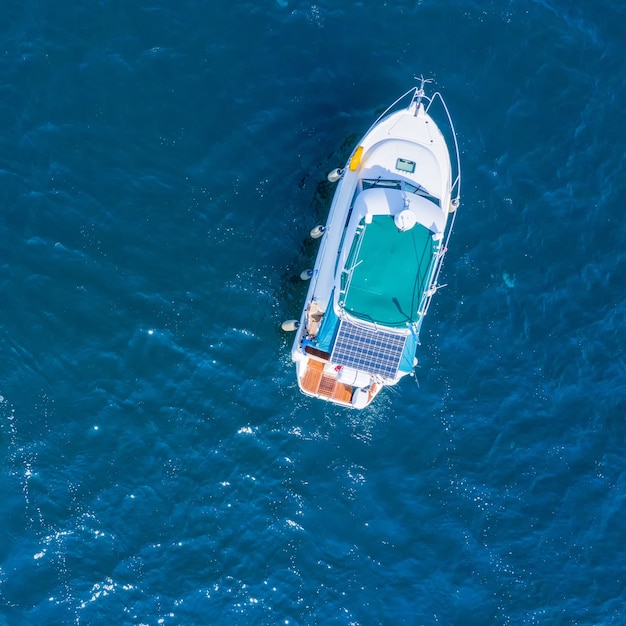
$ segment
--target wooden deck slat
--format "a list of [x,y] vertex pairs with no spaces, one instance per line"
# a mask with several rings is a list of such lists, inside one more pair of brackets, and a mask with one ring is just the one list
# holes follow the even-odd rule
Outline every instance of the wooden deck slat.
[[309,359],[305,373],[302,380],[302,386],[304,390],[315,395],[321,396],[341,402],[346,404],[350,404],[353,390],[351,386],[337,381],[337,379],[324,373],[324,362],[313,359]]
[[332,397],[336,382],[336,379],[328,376],[323,376],[320,382],[318,393],[326,397]]
[[324,363],[310,359],[308,362],[306,371],[302,381],[302,385],[305,390],[311,393],[317,394],[323,373]]
[[337,382],[333,394],[333,398],[334,398],[347,403],[350,403],[352,396],[352,387],[341,382]]

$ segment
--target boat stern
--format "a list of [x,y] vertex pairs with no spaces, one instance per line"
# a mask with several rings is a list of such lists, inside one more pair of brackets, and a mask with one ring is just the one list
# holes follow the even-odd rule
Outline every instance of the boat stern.
[[362,409],[369,405],[379,392],[383,385],[374,381],[373,377],[363,372],[359,372],[339,365],[335,365],[319,356],[300,353],[300,357],[295,358],[298,384],[300,389],[305,395],[323,400],[349,408]]

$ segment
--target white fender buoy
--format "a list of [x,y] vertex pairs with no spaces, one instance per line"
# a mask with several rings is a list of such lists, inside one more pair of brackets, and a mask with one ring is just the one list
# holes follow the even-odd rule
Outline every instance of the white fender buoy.
[[311,278],[313,274],[313,270],[309,269],[306,270],[305,270],[300,274],[300,278],[305,281],[310,279]]
[[287,332],[291,332],[296,331],[299,327],[299,321],[297,320],[287,320],[283,322],[282,321],[281,328],[282,330]]
[[459,198],[456,198],[452,199],[449,210],[449,213],[451,213],[455,212],[458,207],[460,203],[460,202]]
[[342,177],[343,173],[343,169],[339,168],[335,168],[337,169],[332,170],[327,176],[328,181],[333,183],[336,182]]
[[325,231],[325,226],[321,225],[316,225],[310,232],[310,237],[314,239],[320,238],[324,233]]
[[414,357],[413,364],[414,369],[416,366],[417,368],[418,362],[418,361],[417,357]]

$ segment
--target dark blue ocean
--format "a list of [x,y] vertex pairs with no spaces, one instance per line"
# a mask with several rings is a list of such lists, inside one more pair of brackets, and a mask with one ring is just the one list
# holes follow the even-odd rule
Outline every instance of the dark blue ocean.
[[[352,0],[170,1],[114,0],[84,1],[0,0],[0,626],[45,625],[620,625],[626,623],[626,226],[623,219],[626,188],[626,6],[622,0]],[[456,125],[463,164],[462,201],[438,293],[423,327],[416,379],[407,377],[364,412],[343,410],[300,395],[281,321],[298,316],[307,285],[296,277],[314,261],[317,244],[306,237],[326,217],[333,189],[325,174],[344,163],[353,144],[388,104],[414,85],[421,73],[444,95]]]

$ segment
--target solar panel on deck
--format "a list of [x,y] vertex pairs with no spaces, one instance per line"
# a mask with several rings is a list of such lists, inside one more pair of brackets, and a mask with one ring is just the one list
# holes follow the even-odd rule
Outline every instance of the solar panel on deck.
[[355,325],[342,319],[333,349],[331,358],[332,362],[386,378],[395,378],[406,342],[406,337],[392,333],[367,329]]

